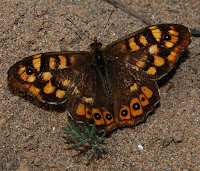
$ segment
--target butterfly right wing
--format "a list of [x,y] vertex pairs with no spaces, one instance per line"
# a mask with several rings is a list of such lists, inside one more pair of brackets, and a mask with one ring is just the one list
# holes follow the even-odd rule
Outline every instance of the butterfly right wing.
[[31,56],[23,59],[15,64],[9,69],[8,74],[8,82],[11,88],[17,91],[23,92],[28,95],[29,95],[42,102],[50,104],[60,104],[65,102],[69,98],[73,91],[76,91],[76,85],[74,84],[74,80],[81,76],[81,75],[88,64],[90,55],[88,52],[52,52],[48,53],[45,53]]
[[[15,64],[9,69],[8,74],[8,82],[11,88],[17,91],[23,92],[26,95],[32,96],[34,100],[35,99],[45,104],[56,105],[63,105],[68,112],[69,116],[77,123],[84,122],[87,126],[95,122],[99,129],[104,129],[109,130],[117,125],[114,122],[114,117],[107,121],[105,121],[106,116],[111,116],[109,111],[113,110],[112,109],[107,100],[106,93],[103,84],[104,84],[97,73],[96,69],[91,65],[91,57],[90,53],[86,52],[57,52],[55,53],[48,53],[40,54],[28,57],[23,59]],[[99,111],[103,108],[105,111],[102,113]]]

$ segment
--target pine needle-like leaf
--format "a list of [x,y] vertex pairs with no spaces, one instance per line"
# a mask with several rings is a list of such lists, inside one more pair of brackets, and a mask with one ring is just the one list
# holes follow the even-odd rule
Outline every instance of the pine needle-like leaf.
[[84,130],[83,130],[85,134],[89,137],[90,137],[90,133],[89,129],[85,124],[84,126]]
[[76,127],[76,124],[72,121],[71,120],[72,129],[74,129],[80,136],[81,134],[79,127]]
[[94,155],[98,156],[97,157],[103,153],[105,153],[108,151],[106,147],[102,145],[103,142],[105,138],[106,132],[107,134],[106,130],[100,137],[99,134],[97,132],[96,128],[96,124],[93,125],[90,132],[90,127],[89,129],[86,125],[80,126],[82,125],[76,125],[72,120],[71,125],[72,126],[68,125],[67,126],[62,128],[64,132],[67,136],[66,135],[65,140],[70,140],[74,142],[75,144],[70,147],[73,148],[78,148],[83,147],[87,150],[89,150],[88,154],[87,152],[87,157],[88,159]]
[[90,156],[92,156],[95,152],[95,150],[91,149],[93,150],[91,150],[87,153],[87,157],[89,160]]
[[96,123],[94,123],[94,125],[92,127],[91,133],[91,137],[90,137],[91,139],[94,134],[95,134],[96,130]]
[[103,140],[104,142],[104,138],[107,132],[105,131],[100,138],[99,142],[100,144]]
[[71,146],[71,148],[77,148],[81,146],[86,143],[88,142],[86,141],[82,141],[76,144]]

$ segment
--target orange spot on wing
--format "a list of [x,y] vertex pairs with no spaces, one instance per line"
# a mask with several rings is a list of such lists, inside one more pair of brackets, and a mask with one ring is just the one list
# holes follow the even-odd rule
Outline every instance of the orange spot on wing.
[[72,94],[75,94],[73,93],[78,94],[80,93],[80,92],[77,87],[78,86],[76,86],[73,91]]
[[112,123],[111,124],[106,126],[106,130],[109,131],[111,131],[113,128],[117,127],[116,123],[114,122]]
[[170,35],[179,36],[179,33],[174,30],[170,30],[169,33]]
[[143,107],[149,104],[149,102],[146,97],[142,94],[140,94],[139,97],[141,103]]
[[25,72],[21,74],[20,77],[21,79],[26,81],[28,78],[29,76],[25,73],[27,72]]
[[159,42],[160,42],[161,37],[162,33],[160,29],[156,26],[149,27],[150,31],[151,29],[152,34],[158,43]]
[[17,88],[18,87],[19,88],[23,88],[24,89],[33,95],[40,99],[42,99],[42,96],[39,94],[40,90],[40,89],[30,84],[26,83],[24,84],[18,84]]
[[[143,114],[143,110],[141,106],[140,102],[138,98],[133,98],[130,103],[130,110],[133,117],[139,116],[139,115]],[[139,106],[138,109],[134,109],[135,104],[136,105]]]
[[150,67],[147,71],[149,74],[154,75],[155,75],[157,71],[155,67]]
[[175,48],[174,46],[174,51],[178,53],[183,49],[181,46],[176,46]]
[[168,48],[172,48],[174,45],[174,43],[169,41],[165,41],[165,46]]
[[21,66],[20,64],[19,68],[18,73],[19,74],[21,75],[26,69],[26,67],[25,66]]
[[62,84],[63,86],[67,87],[70,83],[71,81],[68,79],[67,79],[63,81]]
[[134,125],[134,120],[133,122],[132,117],[130,113],[130,108],[128,106],[124,106],[120,109],[119,113],[119,117],[115,117],[115,121],[117,125],[117,126],[121,127],[122,126]]
[[52,78],[52,74],[49,72],[44,72],[43,75],[43,79],[44,81],[48,81]]
[[130,91],[132,92],[138,90],[137,84],[135,82],[134,85],[130,87]]
[[154,62],[155,66],[158,66],[159,67],[165,64],[165,60],[161,57],[156,55],[154,55]]
[[18,71],[18,75],[19,74],[21,79],[28,82],[33,82],[36,78],[34,73],[30,75],[29,76],[26,72],[26,67],[25,66],[21,66],[20,64],[20,67]]
[[32,57],[35,59],[42,57],[41,56],[41,54],[39,54]]
[[173,51],[171,51],[169,56],[166,58],[170,61],[175,62],[178,55],[177,52]]
[[39,94],[40,90],[40,89],[32,85],[29,89],[29,92],[35,96],[37,96]]
[[153,45],[149,47],[149,50],[150,54],[155,54],[159,53],[159,49],[158,49],[157,45]]
[[153,92],[147,87],[145,86],[144,85],[141,89],[143,93],[148,99],[152,97],[153,96]]
[[65,56],[61,55],[58,56],[60,60],[60,66],[59,64],[58,69],[63,69],[67,68],[67,60]]
[[35,74],[34,73],[28,77],[26,81],[29,82],[33,82],[36,78]]
[[61,98],[65,95],[65,91],[63,90],[58,89],[56,92],[56,97]]
[[178,41],[178,37],[174,36],[171,36],[171,38],[170,42],[176,43]]
[[[103,111],[103,116],[106,123],[107,124],[109,125],[110,124],[115,121],[114,120],[114,119],[110,112],[106,111],[104,113]],[[106,115],[112,116],[111,117],[110,119],[107,119]]]
[[20,77],[21,79],[26,81],[28,78],[29,77],[26,73],[25,71],[24,73],[20,75]]
[[80,115],[85,115],[86,111],[85,110],[85,105],[84,105],[81,103],[80,103],[77,108],[76,111],[77,114]]
[[136,65],[141,68],[143,68],[145,66],[145,62],[143,61],[137,61]]
[[146,36],[140,35],[140,39],[139,37],[140,43],[142,43],[144,46],[148,44],[148,42],[146,38],[144,37]]
[[55,89],[55,88],[50,81],[45,85],[45,87],[43,88],[44,92],[44,93],[49,94],[53,93]]
[[54,57],[50,57],[49,60],[49,69],[55,69],[56,64],[55,59]]
[[33,58],[32,63],[34,68],[39,72],[40,71],[41,63],[41,54],[39,55],[33,56]]
[[90,109],[87,107],[86,108],[86,118],[89,119],[93,119],[93,116]]
[[[128,106],[125,106],[124,107],[120,109],[119,116],[120,117],[120,120],[131,120],[130,110]],[[125,114],[122,113],[125,113]],[[126,114],[126,115],[125,114]]]
[[[98,125],[104,125],[105,123],[104,119],[103,118],[102,114],[99,109],[96,108],[92,108],[92,112],[93,118],[97,126]],[[98,115],[99,117],[99,119],[96,118],[95,115]]]
[[86,98],[88,97],[83,97],[84,101],[87,103],[91,103],[91,105],[94,101],[92,97]]
[[154,30],[158,28],[157,26],[153,26],[149,27],[149,29]]
[[[20,85],[25,89],[29,89],[31,86],[31,84],[25,84],[27,83]],[[19,87],[20,89],[20,86]]]
[[136,51],[140,49],[140,48],[135,42],[135,38],[133,37],[134,38],[130,38],[129,41],[129,45],[131,49],[131,51]]
[[173,51],[172,50],[170,54],[167,58],[169,61],[169,66],[172,67],[176,61],[178,54],[177,52]]

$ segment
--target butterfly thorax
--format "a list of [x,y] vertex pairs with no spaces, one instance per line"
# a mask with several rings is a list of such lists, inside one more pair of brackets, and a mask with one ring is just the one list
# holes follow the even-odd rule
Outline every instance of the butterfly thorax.
[[105,74],[105,70],[106,60],[104,54],[103,56],[103,51],[102,44],[98,42],[95,42],[91,44],[91,49],[92,47],[91,51],[92,61],[93,66],[98,70],[104,75]]

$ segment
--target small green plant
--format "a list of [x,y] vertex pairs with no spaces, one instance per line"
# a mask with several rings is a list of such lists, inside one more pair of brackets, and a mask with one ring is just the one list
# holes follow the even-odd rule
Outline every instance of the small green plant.
[[82,125],[76,125],[72,120],[71,122],[71,126],[69,125],[68,124],[66,129],[66,127],[61,128],[63,129],[65,134],[67,134],[68,135],[64,138],[69,141],[73,141],[75,144],[71,146],[71,148],[75,148],[84,147],[90,150],[88,151],[87,155],[87,159],[95,155],[97,155],[97,158],[100,154],[104,153],[107,153],[108,149],[104,146],[102,144],[105,138],[106,132],[106,130],[100,137],[99,134],[97,132],[96,128],[96,124],[93,125],[91,131],[90,130],[86,125],[80,126]]

